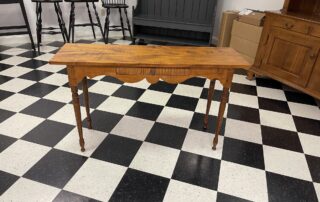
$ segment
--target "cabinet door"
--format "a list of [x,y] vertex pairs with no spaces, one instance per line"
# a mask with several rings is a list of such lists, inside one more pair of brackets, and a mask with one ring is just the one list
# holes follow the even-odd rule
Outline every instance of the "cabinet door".
[[307,83],[312,70],[319,51],[319,45],[320,41],[315,38],[305,35],[285,30],[280,28],[272,27],[270,30],[268,41],[266,47],[266,52],[265,56],[262,61],[261,69],[269,73],[282,80],[296,84],[305,87]]

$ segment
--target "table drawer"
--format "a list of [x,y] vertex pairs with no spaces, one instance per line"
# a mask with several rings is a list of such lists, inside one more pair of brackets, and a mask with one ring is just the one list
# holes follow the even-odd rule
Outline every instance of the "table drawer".
[[319,37],[320,39],[320,26],[319,25],[315,25],[311,28],[310,33],[310,35],[317,37]]
[[272,19],[272,25],[278,27],[289,30],[305,34],[309,34],[313,27],[312,28],[312,24],[311,24],[301,21],[289,18],[284,17],[274,16],[274,19]]

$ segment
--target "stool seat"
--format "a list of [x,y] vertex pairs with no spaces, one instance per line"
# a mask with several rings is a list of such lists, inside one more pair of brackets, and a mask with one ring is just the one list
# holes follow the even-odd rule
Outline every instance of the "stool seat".
[[65,2],[74,2],[78,3],[85,2],[83,3],[90,2],[99,2],[99,0],[65,0]]
[[46,3],[54,3],[61,2],[64,0],[32,0],[32,2]]
[[103,4],[102,6],[105,8],[127,8],[130,7],[126,4]]

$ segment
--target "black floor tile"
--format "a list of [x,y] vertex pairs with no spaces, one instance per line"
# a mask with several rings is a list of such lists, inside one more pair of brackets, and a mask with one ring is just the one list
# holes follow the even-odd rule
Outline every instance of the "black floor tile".
[[190,97],[183,96],[177,95],[172,95],[168,101],[166,105],[172,107],[186,110],[193,111],[195,110],[198,102],[198,99]]
[[219,192],[217,194],[217,198],[216,202],[249,202],[249,201],[244,199],[233,196]]
[[0,109],[0,123],[4,121],[10,117],[16,113],[14,112],[9,111],[1,109]]
[[231,92],[240,93],[244,94],[257,96],[257,91],[256,86],[242,84],[236,83],[232,83],[231,90]]
[[34,58],[44,54],[45,53],[40,52],[40,55],[38,51],[28,51],[26,52],[25,52],[21,54],[20,54],[17,56],[29,58]]
[[56,198],[52,201],[55,202],[99,202],[99,201],[94,199],[83,196],[70,192],[63,190],[56,196]]
[[134,100],[138,100],[140,97],[144,92],[144,90],[142,89],[137,88],[128,86],[122,86],[115,92],[114,92],[113,96]]
[[[123,116],[118,114],[96,110],[91,113],[92,124],[94,129],[100,131],[105,132],[109,132],[116,126]],[[85,119],[83,122],[83,126],[86,127],[87,127],[87,122]],[[82,116],[85,117],[85,115]]]
[[294,178],[284,176],[269,172],[266,173],[269,199],[270,202],[281,202],[288,201],[292,202],[305,201],[316,202],[317,198],[314,187],[312,182],[301,180]]
[[[221,102],[220,101],[221,99],[222,92],[223,91],[215,89],[214,92],[212,100],[217,101]],[[203,99],[207,100],[208,98],[208,88],[204,88],[202,91],[201,96],[199,96]]]
[[163,200],[163,199],[169,183],[169,179],[162,177],[150,174],[135,170],[129,168],[123,177],[115,191],[111,197],[110,202],[126,201],[143,201],[148,202],[146,201],[159,202]]
[[[191,123],[189,128],[192,129],[196,130],[201,131],[212,133],[215,133],[216,128],[217,124],[217,117],[215,116],[209,115],[208,122],[208,128],[206,129],[203,128],[204,124],[204,120],[205,114],[198,113],[194,113]],[[222,135],[223,136],[225,132],[226,119],[224,117],[221,129],[221,131],[220,135]]]
[[[94,108],[94,109],[96,108],[103,102],[108,98],[108,96],[100,94],[92,93],[89,92],[89,106],[90,108]],[[80,98],[80,102],[81,106],[85,106],[84,103],[84,97],[82,93],[79,97]],[[72,102],[73,101],[69,102],[72,103]]]
[[46,120],[40,124],[24,136],[23,135],[22,139],[25,140],[43,145],[51,147],[53,147],[69,133],[74,127],[74,126],[62,123],[49,120]]
[[42,99],[41,99],[39,100],[23,110],[20,112],[22,113],[39,117],[46,118],[50,117],[53,114],[64,106],[66,104],[50,100]]
[[0,134],[0,154],[3,151],[15,142],[17,139],[7,136],[3,135]]
[[12,47],[1,45],[0,46],[0,50],[1,52],[7,50],[11,48]]
[[[87,80],[87,84],[88,88],[89,88],[94,85],[97,81],[98,80],[88,79]],[[83,90],[83,85],[81,81],[78,85],[78,89]],[[59,72],[64,71],[66,72],[63,72],[63,74],[67,74],[66,68],[64,69],[63,69]],[[66,85],[69,87],[69,86],[68,82]]]
[[7,82],[8,81],[9,81],[14,78],[0,75],[0,85]]
[[284,149],[290,150],[303,153],[303,151],[298,134],[295,132],[279,129],[265,126],[261,126],[262,138],[263,144]]
[[286,91],[285,90],[285,95],[287,99],[287,101],[295,102],[303,104],[314,105],[316,105],[315,99],[312,97],[306,94],[298,92]]
[[58,150],[52,149],[27,172],[23,177],[42,183],[60,188],[63,188],[65,185],[72,177],[84,163],[88,159],[85,157]]
[[[3,60],[7,59],[11,57],[10,55],[2,54],[0,54],[0,61]],[[1,63],[0,66],[1,67]],[[1,71],[1,68],[0,69]]]
[[153,127],[149,133],[146,139],[147,142],[155,143],[156,144],[174,148],[179,149],[181,149],[188,130],[185,128],[178,127],[160,123],[155,123]]
[[175,84],[170,84],[163,81],[160,81],[155,84],[150,85],[148,89],[158,91],[170,93],[173,93],[177,85]]
[[228,108],[227,117],[230,118],[248,122],[260,124],[260,119],[259,110],[257,109],[241,106],[230,104],[229,103]]
[[63,46],[65,43],[61,41],[53,41],[55,42],[48,43],[47,46],[50,46],[59,47],[59,48]]
[[131,108],[128,112],[127,115],[129,115],[135,117],[146,119],[154,121],[157,119],[161,112],[163,108],[162,106],[156,105],[140,102],[136,102]]
[[14,175],[0,170],[0,196],[19,179],[19,177]]
[[53,74],[53,73],[48,72],[44,71],[37,70],[33,70],[33,71],[27,73],[19,77],[19,78],[35,81],[39,81]]
[[320,183],[320,157],[310,156],[311,155],[306,155],[306,158],[309,168],[312,178],[313,182]]
[[223,146],[222,159],[228,161],[256,168],[263,169],[265,168],[264,162],[263,149],[262,145],[257,144],[225,137],[224,140]]
[[299,133],[300,132],[320,136],[320,121],[318,120],[311,119],[295,116],[293,116],[293,117],[295,124],[296,127]]
[[258,98],[259,109],[263,109],[267,110],[272,111],[283,113],[289,114],[291,113],[287,102],[283,101],[282,101],[271,99],[259,97]]
[[[67,75],[68,73],[67,72],[67,68],[64,68],[62,69],[56,73],[63,74]],[[78,86],[82,89],[81,85]],[[90,83],[88,81],[88,87]],[[65,84],[66,85],[69,83]]]
[[30,43],[26,43],[24,44],[21,45],[17,47],[19,48],[26,49],[28,49],[32,50],[32,44]]
[[39,97],[43,97],[50,93],[54,90],[58,88],[58,86],[51,85],[47,84],[40,83],[36,83],[21,91],[20,93],[33,96]]
[[123,137],[110,134],[109,134],[99,146],[92,155],[91,157],[94,158],[105,161],[121,165],[126,166],[128,167],[139,149],[142,143],[141,141],[136,140]]
[[183,82],[182,84],[185,84],[193,86],[204,87],[206,80],[205,78],[195,77],[190,79],[189,79]]
[[106,76],[102,78],[101,81],[103,81],[117,84],[121,84],[125,83],[121,81],[116,78],[110,76]]
[[[0,62],[0,71],[3,71],[12,67],[14,66],[12,65],[4,64]],[[11,56],[10,55],[10,57],[11,57]]]
[[34,69],[36,69],[44,65],[48,64],[49,63],[44,61],[33,59],[29,59],[31,60],[22,63],[18,65],[18,66]]
[[14,94],[13,92],[3,91],[5,90],[0,90],[0,101],[1,101],[9,97]]
[[217,190],[221,162],[218,160],[210,158],[187,152],[181,151],[173,174],[171,179],[174,179],[195,185],[203,187],[214,190]]
[[257,87],[258,86],[277,89],[282,89],[282,84],[279,82],[272,79],[264,78],[256,78]]

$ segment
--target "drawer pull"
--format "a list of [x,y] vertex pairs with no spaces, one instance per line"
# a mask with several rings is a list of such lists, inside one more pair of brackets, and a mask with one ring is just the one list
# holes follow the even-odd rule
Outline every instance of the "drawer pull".
[[285,23],[285,27],[288,29],[292,29],[294,26],[294,24]]
[[311,56],[309,56],[311,60],[314,60],[316,58],[317,54],[313,53],[311,54],[309,55]]

